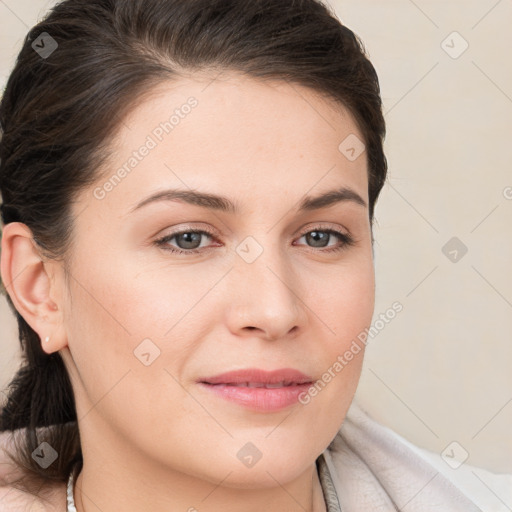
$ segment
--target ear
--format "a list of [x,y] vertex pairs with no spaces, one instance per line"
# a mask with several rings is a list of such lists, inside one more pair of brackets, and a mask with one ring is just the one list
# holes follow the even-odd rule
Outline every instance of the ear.
[[[45,258],[33,238],[31,231],[25,223],[13,222],[4,226],[2,236],[0,269],[1,277],[5,287],[16,309],[30,326],[40,337],[43,350],[49,354],[62,348],[67,345],[67,338],[64,331],[62,320],[62,310],[52,297],[62,297],[61,288],[64,284],[61,279],[55,279],[57,262]],[[47,337],[51,338],[48,342],[44,341]]]

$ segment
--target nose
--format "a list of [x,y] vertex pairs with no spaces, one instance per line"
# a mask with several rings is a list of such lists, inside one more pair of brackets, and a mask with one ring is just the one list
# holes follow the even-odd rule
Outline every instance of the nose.
[[230,281],[229,285],[231,301],[228,307],[228,324],[231,331],[238,336],[258,336],[263,339],[274,340],[295,336],[305,327],[307,320],[307,307],[304,301],[304,291],[301,285],[308,280],[299,277],[285,254],[266,248],[256,260],[250,263],[242,258],[236,258],[235,266],[229,275]]

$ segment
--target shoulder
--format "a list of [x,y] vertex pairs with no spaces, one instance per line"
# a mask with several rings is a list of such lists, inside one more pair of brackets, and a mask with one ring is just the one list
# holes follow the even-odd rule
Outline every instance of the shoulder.
[[20,481],[26,475],[22,467],[18,466],[8,455],[6,450],[13,451],[12,436],[12,432],[0,432],[0,510],[3,512],[64,512],[66,509],[66,484],[59,482],[51,482],[41,485],[36,492],[29,492]]

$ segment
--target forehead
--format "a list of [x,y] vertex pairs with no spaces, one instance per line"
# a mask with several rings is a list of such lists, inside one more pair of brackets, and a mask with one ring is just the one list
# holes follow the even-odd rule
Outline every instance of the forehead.
[[231,197],[243,205],[255,197],[270,203],[273,196],[276,206],[286,197],[301,197],[308,193],[345,185],[355,188],[367,201],[367,165],[365,153],[355,159],[347,157],[345,146],[355,141],[363,147],[363,137],[352,115],[341,105],[320,95],[311,89],[285,81],[264,81],[233,73],[225,73],[219,76],[199,75],[161,83],[143,95],[121,124],[111,144],[113,152],[102,178],[94,185],[107,192],[103,206],[110,203],[119,213],[128,212],[144,196],[165,188],[194,189]]

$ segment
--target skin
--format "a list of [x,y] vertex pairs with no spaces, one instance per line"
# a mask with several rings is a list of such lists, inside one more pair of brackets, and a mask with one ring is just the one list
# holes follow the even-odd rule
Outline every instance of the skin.
[[[340,428],[359,381],[364,349],[306,405],[298,403],[276,412],[252,411],[202,390],[195,380],[230,370],[251,367],[268,369],[294,367],[318,380],[349,347],[353,339],[372,322],[375,287],[369,209],[350,200],[299,214],[296,209],[301,199],[345,186],[352,188],[368,203],[367,153],[351,162],[337,147],[351,133],[363,138],[352,116],[344,108],[307,88],[281,81],[263,82],[232,72],[216,77],[196,74],[158,85],[151,94],[128,115],[112,143],[116,149],[102,179],[81,193],[73,205],[75,226],[73,246],[68,257],[69,275],[60,262],[41,257],[26,226],[17,222],[5,226],[2,243],[1,275],[17,308],[40,337],[45,352],[60,351],[69,372],[75,395],[84,462],[74,490],[77,511],[130,512],[181,510],[189,512],[323,511],[325,506],[314,462]],[[144,142],[149,134],[192,95],[199,103],[103,200],[93,194]],[[130,213],[131,208],[151,193],[168,188],[192,189],[225,196],[240,204],[240,214],[210,210],[178,201],[157,201]],[[194,246],[176,237],[166,243],[173,248],[200,247],[200,254],[176,255],[154,244],[159,237],[193,228],[213,230],[214,236],[202,235]],[[324,251],[343,243],[335,234],[322,246],[305,234],[330,228],[352,235],[355,244],[331,253]],[[147,367],[133,353],[146,337],[160,349],[160,355]],[[235,251],[246,237],[253,237],[264,251],[250,264]],[[236,454],[249,441],[263,454],[254,466],[247,468]]]

